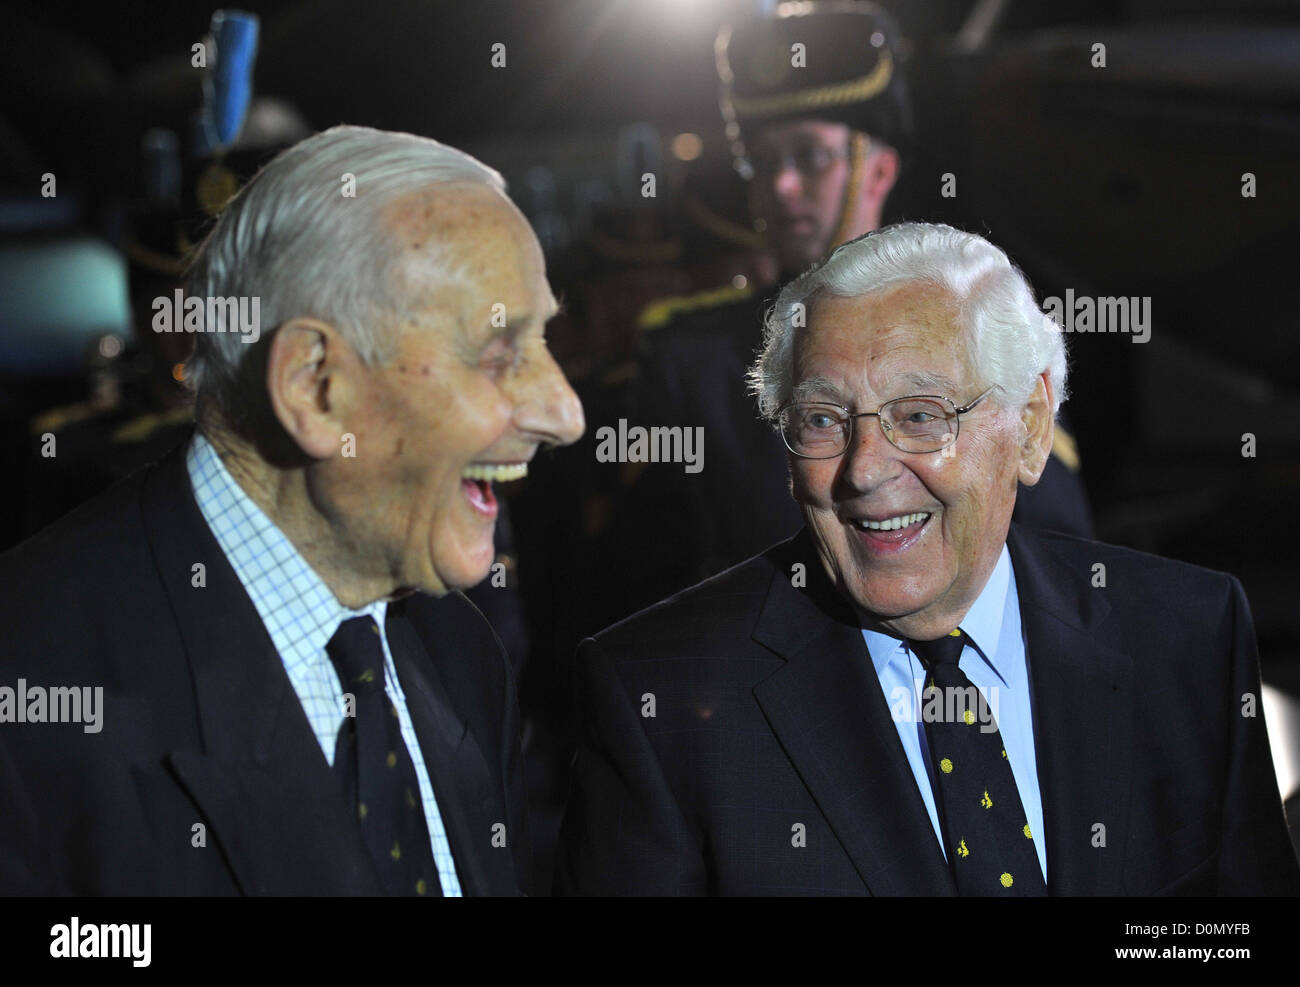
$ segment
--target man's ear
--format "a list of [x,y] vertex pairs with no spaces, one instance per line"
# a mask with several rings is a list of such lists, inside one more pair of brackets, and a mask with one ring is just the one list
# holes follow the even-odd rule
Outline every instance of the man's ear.
[[1054,395],[1048,374],[1044,373],[1039,376],[1037,384],[1021,414],[1024,436],[1020,453],[1019,480],[1027,486],[1037,484],[1050,455],[1054,436]]
[[900,159],[897,151],[886,145],[869,154],[865,164],[865,174],[863,182],[863,197],[870,206],[878,212],[882,209],[885,200],[897,181],[900,167]]
[[270,405],[281,426],[304,453],[318,460],[336,455],[340,447],[340,435],[346,430],[344,420],[350,394],[355,390],[356,374],[364,369],[355,351],[330,324],[312,318],[294,318],[281,325],[272,336],[267,361],[267,388]]

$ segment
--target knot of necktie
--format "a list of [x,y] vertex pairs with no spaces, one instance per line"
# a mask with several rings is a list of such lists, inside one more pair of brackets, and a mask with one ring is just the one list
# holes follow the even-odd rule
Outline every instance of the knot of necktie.
[[946,665],[957,666],[967,639],[962,630],[958,629],[938,639],[924,641],[907,639],[907,646],[919,659],[927,670]]
[[344,690],[362,697],[384,689],[384,656],[377,623],[369,616],[344,619],[326,646],[326,650],[339,676]]

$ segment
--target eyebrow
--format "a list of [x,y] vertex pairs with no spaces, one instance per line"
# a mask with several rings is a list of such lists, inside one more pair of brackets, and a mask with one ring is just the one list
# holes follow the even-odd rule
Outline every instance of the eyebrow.
[[830,399],[844,406],[848,406],[849,402],[846,395],[839,386],[826,377],[822,376],[816,376],[803,379],[791,390],[791,400],[801,402],[814,400],[818,398]]
[[[844,392],[839,385],[826,377],[819,375],[803,379],[792,389],[791,400],[797,402],[827,400],[847,408],[854,408],[854,399]],[[946,375],[929,372],[910,372],[902,375],[899,379],[917,390],[898,396],[903,397],[923,393],[951,396],[956,390],[956,385]]]
[[532,309],[517,313],[507,319],[504,326],[492,326],[490,318],[482,325],[485,333],[484,340],[490,340],[505,337],[511,340],[515,340],[530,326],[538,322],[544,329],[546,323],[557,316],[560,310],[557,305],[549,304],[542,309],[543,315],[539,320]]
[[902,379],[913,386],[920,388],[928,388],[941,395],[950,396],[956,389],[956,384],[949,378],[942,374],[926,372],[913,372],[902,375]]

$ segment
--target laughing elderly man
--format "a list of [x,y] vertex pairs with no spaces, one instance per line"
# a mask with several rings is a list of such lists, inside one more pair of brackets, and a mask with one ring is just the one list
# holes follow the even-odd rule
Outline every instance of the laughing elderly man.
[[555,310],[538,243],[495,172],[453,148],[409,135],[340,126],[302,142],[275,159],[229,203],[193,264],[186,291],[197,298],[259,298],[260,327],[204,324],[188,373],[197,393],[197,432],[185,446],[4,556],[0,563],[1,684],[103,688],[98,732],[65,721],[0,724],[8,760],[0,802],[21,820],[22,863],[0,870],[11,890],[92,894],[513,894],[519,890],[526,843],[516,705],[510,668],[490,627],[458,591],[482,581],[493,561],[494,480],[517,478],[539,446],[572,442],[583,432],[582,408],[545,347],[543,327]]
[[580,652],[585,720],[558,863],[557,888],[564,892],[634,894],[1108,895],[1297,893],[1300,873],[1288,839],[1258,701],[1260,684],[1252,621],[1240,585],[1230,576],[1080,539],[1017,528],[1010,520],[1018,483],[1036,483],[1047,458],[1067,377],[1063,339],[1007,256],[986,240],[946,227],[907,224],[857,238],[784,289],[769,316],[764,351],[750,375],[762,412],[778,426],[789,451],[793,493],[807,525],[796,537],[584,642]]

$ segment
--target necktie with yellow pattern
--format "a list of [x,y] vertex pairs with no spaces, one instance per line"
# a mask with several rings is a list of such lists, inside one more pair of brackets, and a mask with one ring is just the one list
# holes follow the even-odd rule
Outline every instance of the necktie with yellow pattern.
[[354,697],[354,715],[346,716],[337,737],[334,770],[341,783],[346,805],[354,810],[363,840],[383,886],[389,895],[442,895],[414,766],[402,737],[396,708],[384,688],[385,661],[377,623],[370,616],[344,619],[326,647],[346,695]]
[[968,638],[958,629],[935,641],[906,641],[927,670],[926,687],[922,697],[925,728],[939,789],[936,793],[948,860],[961,896],[1043,896],[1047,894],[1032,834],[997,725],[982,695],[957,665]]

